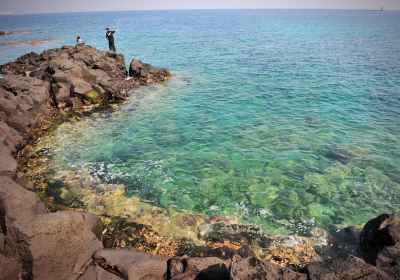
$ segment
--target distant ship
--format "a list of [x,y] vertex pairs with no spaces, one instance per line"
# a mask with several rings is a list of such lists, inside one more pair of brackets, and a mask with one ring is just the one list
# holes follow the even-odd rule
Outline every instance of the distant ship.
[[7,13],[0,13],[1,15],[8,14],[12,14],[9,12]]
[[381,11],[383,11],[383,7],[382,6]]

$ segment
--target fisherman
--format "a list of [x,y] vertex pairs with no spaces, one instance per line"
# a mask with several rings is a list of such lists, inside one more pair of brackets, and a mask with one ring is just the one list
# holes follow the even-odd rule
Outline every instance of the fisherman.
[[114,41],[113,33],[117,32],[119,30],[112,31],[111,32],[109,28],[106,28],[107,31],[106,36],[107,39],[109,43],[109,49],[114,51],[116,52]]

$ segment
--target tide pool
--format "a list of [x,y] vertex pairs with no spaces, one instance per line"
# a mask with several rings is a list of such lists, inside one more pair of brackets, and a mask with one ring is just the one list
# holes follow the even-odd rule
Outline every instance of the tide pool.
[[[51,187],[47,195],[54,196],[62,203],[88,204],[77,189],[68,185],[64,179],[72,174],[77,180],[96,181],[106,184],[124,184],[126,197],[135,197],[164,208],[185,209],[208,216],[218,214],[260,226],[264,232],[307,235],[314,226],[330,229],[335,225],[360,225],[383,213],[399,214],[400,170],[400,63],[399,38],[400,12],[320,10],[200,10],[196,11],[159,11],[92,13],[84,13],[86,27],[78,29],[82,38],[100,49],[108,48],[98,33],[90,32],[102,27],[101,16],[109,19],[122,16],[119,32],[115,35],[117,51],[123,52],[128,64],[133,57],[171,71],[173,78],[167,82],[132,89],[131,99],[115,108],[100,110],[78,121],[60,124],[50,135],[39,140],[31,155],[47,157]],[[80,23],[84,20],[74,14],[60,14],[58,20],[63,23],[70,16]],[[65,30],[65,38],[51,42],[60,46],[73,36]]]

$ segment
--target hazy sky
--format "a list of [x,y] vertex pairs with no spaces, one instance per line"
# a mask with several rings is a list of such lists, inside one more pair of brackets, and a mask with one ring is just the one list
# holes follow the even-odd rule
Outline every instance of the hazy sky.
[[1,0],[0,8],[0,12],[10,12],[14,14],[41,13],[73,12],[94,11],[110,11],[133,10],[143,10],[206,9],[249,9],[253,8],[266,9],[348,9],[377,10],[384,6],[384,10],[400,10],[400,0],[303,0],[203,0],[199,1],[181,0],[119,0],[115,1],[97,0],[5,0]]

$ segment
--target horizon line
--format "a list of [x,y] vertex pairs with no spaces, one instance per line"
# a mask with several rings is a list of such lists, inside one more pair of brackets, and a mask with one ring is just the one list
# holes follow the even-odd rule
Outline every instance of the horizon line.
[[325,9],[319,8],[206,8],[204,9],[161,9],[159,10],[155,9],[151,9],[125,10],[103,11],[85,11],[63,12],[49,12],[27,13],[16,13],[6,12],[0,13],[0,15],[28,15],[51,14],[56,14],[79,13],[89,13],[94,12],[92,13],[101,12],[121,12],[144,11],[173,11],[196,10],[340,10],[363,11],[400,11],[400,10],[381,10],[381,8],[377,9],[360,9],[338,8],[323,8]]

